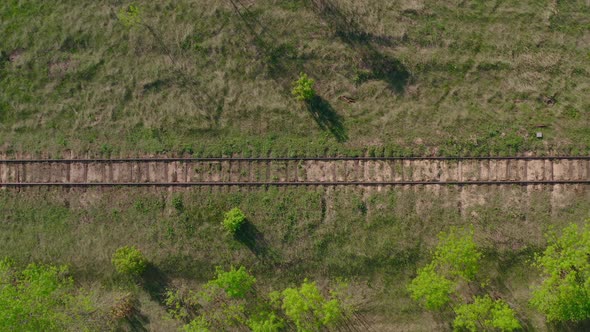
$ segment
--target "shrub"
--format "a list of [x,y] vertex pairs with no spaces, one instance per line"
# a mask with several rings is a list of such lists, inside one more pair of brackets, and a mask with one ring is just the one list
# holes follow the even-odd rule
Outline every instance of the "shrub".
[[298,80],[294,82],[293,87],[292,93],[298,101],[309,101],[315,96],[315,92],[313,88],[314,80],[309,78],[305,73],[300,73],[300,76]]
[[173,207],[180,213],[184,211],[184,204],[182,196],[177,195],[179,196],[173,196],[172,203]]
[[229,271],[225,271],[219,267],[216,268],[216,278],[210,281],[209,280],[209,285],[214,285],[224,290],[229,297],[236,298],[244,298],[246,294],[250,291],[256,280],[253,276],[249,274],[243,266],[238,269],[236,269],[232,266]]
[[243,224],[245,222],[246,218],[243,212],[238,208],[234,208],[229,211],[225,213],[223,224],[224,227],[230,234],[235,235],[239,230]]
[[166,307],[168,312],[173,319],[183,320],[189,317],[189,313],[186,307],[185,302],[182,296],[179,291],[172,289],[167,289],[164,295],[164,303]]
[[120,22],[125,26],[129,28],[139,25],[142,21],[140,8],[136,5],[132,4],[128,6],[119,10],[117,16]]
[[132,246],[125,246],[116,250],[112,258],[112,262],[115,267],[116,271],[122,274],[133,276],[140,276],[144,272],[147,267],[147,261],[144,257],[142,253],[136,248]]
[[126,293],[117,299],[115,303],[111,309],[111,317],[116,320],[119,319],[130,318],[133,313],[135,309],[135,299],[131,293]]

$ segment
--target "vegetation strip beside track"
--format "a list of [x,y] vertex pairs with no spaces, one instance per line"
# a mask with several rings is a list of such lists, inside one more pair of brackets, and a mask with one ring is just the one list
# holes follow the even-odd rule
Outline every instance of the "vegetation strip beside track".
[[78,159],[0,159],[0,163],[112,163],[135,162],[189,162],[193,161],[197,162],[220,161],[256,161],[260,162],[273,161],[393,161],[416,160],[437,160],[441,161],[478,160],[590,160],[590,156],[522,156],[500,157],[347,157],[342,157],[203,157],[199,158],[181,157],[162,158],[158,157],[152,158],[102,158],[90,159],[86,158]]

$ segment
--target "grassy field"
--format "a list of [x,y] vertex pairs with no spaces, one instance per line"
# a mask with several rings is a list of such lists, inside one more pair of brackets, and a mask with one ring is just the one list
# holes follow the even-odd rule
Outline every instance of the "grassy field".
[[[79,1],[0,0],[0,153],[59,157],[73,155],[104,156],[188,155],[201,156],[283,156],[368,155],[372,156],[562,154],[586,155],[590,154],[590,5],[587,0],[486,0],[462,1],[436,0],[232,0],[137,0],[142,23],[127,28],[117,15],[131,3],[126,1]],[[69,265],[78,284],[93,291],[100,310],[108,313],[119,298],[130,292],[138,300],[135,320],[120,323],[116,330],[173,331],[182,324],[168,316],[160,295],[165,286],[180,290],[197,289],[214,276],[215,266],[244,265],[257,279],[257,289],[265,292],[299,284],[306,276],[324,288],[345,279],[360,313],[374,331],[428,331],[449,329],[449,317],[426,312],[409,298],[405,285],[428,260],[438,233],[452,226],[472,226],[485,259],[477,283],[488,293],[502,297],[515,309],[527,330],[563,330],[576,327],[546,325],[543,317],[528,306],[532,285],[540,280],[529,260],[546,245],[543,233],[590,217],[590,199],[587,187],[494,187],[386,188],[382,190],[351,188],[187,189],[183,191],[123,188],[75,190],[34,189],[0,191],[0,257],[10,257],[21,267],[32,261]],[[147,279],[136,285],[120,279],[111,263],[112,252],[123,245],[137,245],[152,263]],[[220,226],[224,211],[240,206],[248,218],[245,235],[238,239],[227,237]],[[314,79],[317,95],[310,104],[296,101],[290,90],[301,72]],[[183,202],[181,210],[171,202]]]
[[[134,1],[141,9],[142,25],[128,29],[118,20],[117,13],[129,3],[118,1],[66,1],[4,0],[0,5],[0,137],[3,152],[45,153],[60,157],[64,151],[108,155],[141,155],[157,153],[189,153],[197,155],[318,155],[331,154],[428,155],[492,155],[528,152],[587,154],[590,150],[590,83],[590,6],[586,0],[469,1],[409,0],[390,2],[373,0],[235,1],[239,14],[229,1],[192,0]],[[316,80],[317,103],[307,108],[291,96],[291,84],[302,71]],[[351,97],[357,102],[349,104],[339,97]],[[543,132],[543,139],[534,138],[537,131]]]
[[[135,245],[142,250],[169,287],[196,289],[213,276],[215,266],[244,265],[257,277],[259,290],[267,291],[297,284],[306,277],[325,285],[344,279],[348,281],[359,311],[376,331],[428,331],[448,328],[449,317],[433,315],[422,310],[410,299],[405,287],[418,268],[430,260],[429,251],[436,243],[436,235],[452,226],[473,226],[477,243],[484,252],[483,268],[477,280],[488,284],[486,290],[505,299],[513,306],[530,330],[555,330],[556,326],[546,326],[543,317],[529,307],[530,288],[539,278],[530,265],[531,256],[545,245],[544,233],[551,229],[560,229],[568,222],[580,223],[590,215],[588,191],[564,190],[555,192],[547,189],[528,190],[522,187],[505,187],[457,190],[446,186],[438,191],[423,189],[390,190],[328,189],[278,189],[238,191],[200,189],[171,192],[123,189],[68,191],[41,189],[0,193],[0,257],[10,257],[22,266],[31,261],[70,265],[74,277],[81,285],[95,290],[98,301],[107,312],[117,296],[128,292],[136,293],[145,328],[152,330],[171,330],[180,323],[166,317],[165,308],[148,288],[121,283],[109,261],[115,249],[124,245]],[[248,218],[247,237],[236,240],[225,235],[221,225],[223,212],[237,206],[243,209]],[[173,200],[182,200],[183,209],[174,208]]]

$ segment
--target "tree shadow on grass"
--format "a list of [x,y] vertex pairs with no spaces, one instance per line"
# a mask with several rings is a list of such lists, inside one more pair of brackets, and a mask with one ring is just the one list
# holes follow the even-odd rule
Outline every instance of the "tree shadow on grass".
[[[497,264],[494,268],[498,271],[504,271],[504,273],[508,273],[516,266],[524,264],[532,259],[535,251],[532,247],[524,251],[508,253],[501,255],[494,251],[485,251],[484,256]],[[503,275],[498,275],[491,278],[486,277],[485,281],[488,285],[484,288],[480,288],[479,295],[482,295],[482,292],[486,292],[493,298],[503,298],[509,302],[512,297],[514,299],[513,288],[506,284],[507,281]],[[517,317],[522,326],[522,329],[526,331],[533,330],[534,328],[532,321],[527,317],[517,313]],[[485,280],[480,280],[479,284]]]
[[549,326],[557,331],[575,332],[578,331],[590,331],[590,320],[584,320],[586,321],[576,322],[572,322],[552,323],[548,324]]
[[250,251],[263,260],[272,262],[277,260],[277,256],[275,252],[271,249],[269,243],[265,238],[262,232],[260,232],[256,226],[248,220],[245,220],[241,226],[238,232],[234,236],[237,241],[245,245]]
[[309,101],[305,103],[308,111],[322,130],[329,130],[338,142],[345,142],[348,138],[345,128],[342,122],[342,118],[326,100],[321,97],[316,95]]
[[142,277],[142,285],[145,290],[150,296],[154,300],[163,305],[165,301],[165,294],[170,285],[170,281],[163,271],[162,272],[159,268],[152,264],[149,264],[147,268]]
[[388,46],[392,46],[394,38],[378,37],[364,31],[356,20],[354,19],[355,15],[348,15],[341,10],[338,5],[329,0],[313,1],[313,8],[318,14],[334,31],[336,36],[353,48],[361,57],[363,66],[369,69],[370,73],[363,78],[366,79],[377,79],[385,81],[391,89],[399,93],[403,93],[411,75],[407,68],[400,61],[380,52],[373,44],[373,41],[383,45],[382,40],[386,40]]
[[150,323],[148,317],[141,313],[141,312],[138,308],[134,308],[130,315],[128,315],[125,319],[126,322],[133,332],[134,331],[139,331],[143,332],[148,330],[145,326]]

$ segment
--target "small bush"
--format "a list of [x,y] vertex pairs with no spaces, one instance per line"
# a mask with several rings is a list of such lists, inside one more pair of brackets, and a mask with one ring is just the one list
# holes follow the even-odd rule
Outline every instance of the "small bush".
[[125,246],[116,250],[112,258],[112,262],[115,267],[116,271],[122,274],[133,276],[140,276],[144,272],[147,267],[147,261],[141,252],[136,248],[132,246]]
[[238,208],[234,208],[229,211],[225,213],[223,224],[224,227],[230,234],[235,235],[239,230],[242,226],[246,219],[244,213]]
[[293,83],[294,87],[292,93],[298,101],[310,101],[316,94],[313,88],[314,80],[309,78],[305,73],[300,73],[300,76],[298,80]]
[[180,213],[184,211],[184,204],[182,196],[174,196],[172,200],[172,204],[175,209]]
[[135,299],[131,293],[127,293],[117,299],[115,303],[111,309],[111,317],[116,320],[131,317],[135,309]]
[[138,25],[142,22],[141,13],[139,6],[132,4],[118,11],[117,17],[122,24],[128,28],[130,28]]

